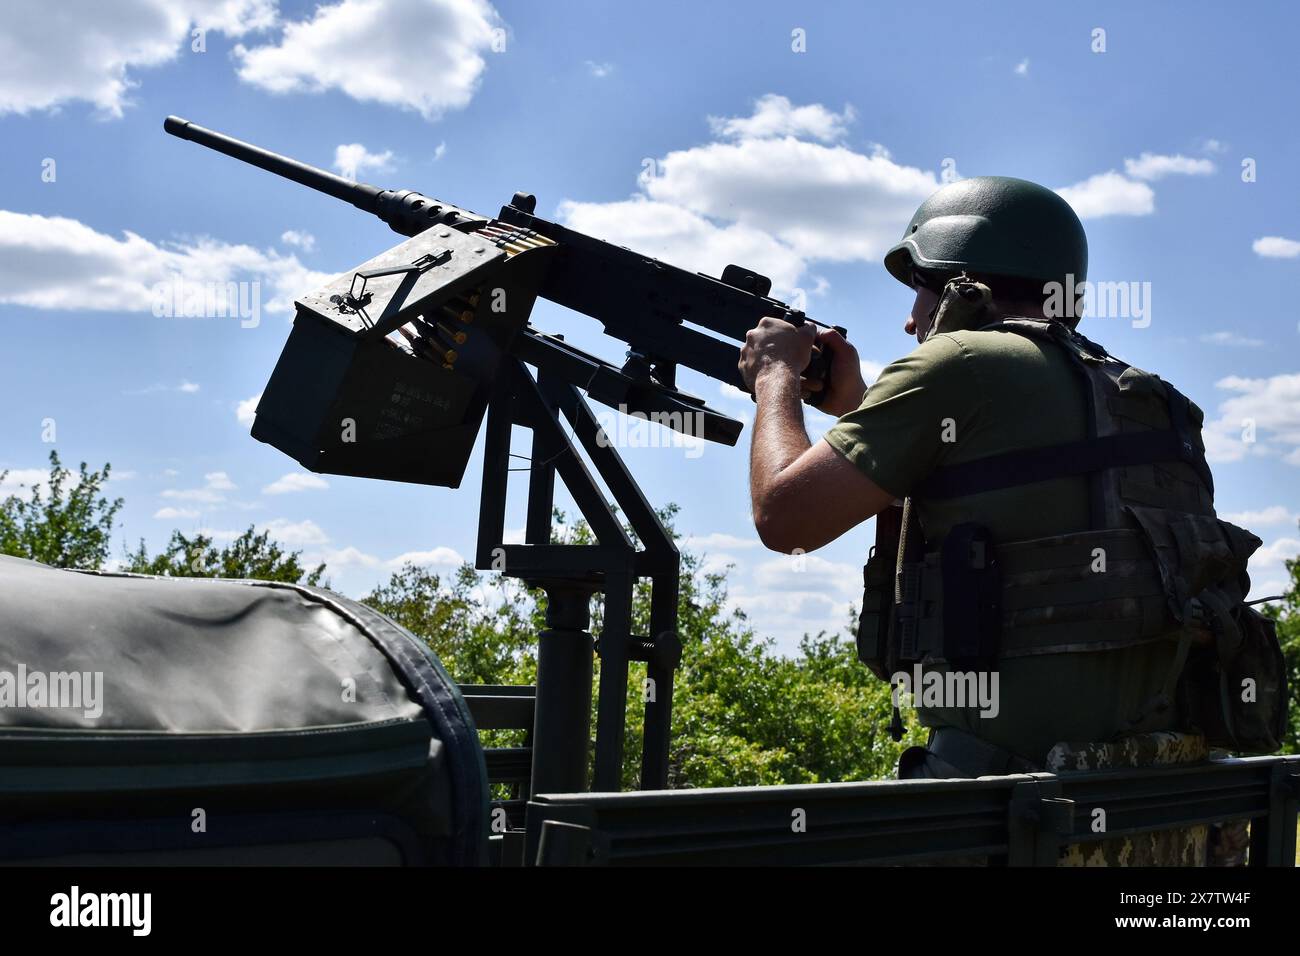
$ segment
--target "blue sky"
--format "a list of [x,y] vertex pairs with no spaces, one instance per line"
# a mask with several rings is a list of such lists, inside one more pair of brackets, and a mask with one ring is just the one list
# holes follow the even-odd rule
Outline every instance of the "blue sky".
[[[1300,19],[1289,5],[1184,3],[990,4],[974,16],[968,4],[616,3],[353,0],[317,5],[269,0],[140,0],[44,4],[20,0],[0,41],[0,304],[4,322],[0,467],[13,469],[4,492],[39,479],[51,446],[68,461],[112,462],[125,503],[118,539],[160,545],[173,528],[230,535],[254,522],[329,565],[335,587],[360,595],[405,557],[443,568],[472,552],[477,502],[475,463],[460,491],[332,477],[311,481],[290,458],[249,438],[247,410],[269,375],[288,331],[292,298],[400,240],[359,211],[161,133],[169,112],[382,186],[407,187],[489,214],[519,189],[537,194],[540,214],[713,275],[731,260],[770,273],[783,295],[803,295],[814,318],[846,326],[871,371],[914,347],[900,330],[909,297],[878,262],[914,207],[948,175],[1018,175],[1063,190],[1086,220],[1093,279],[1122,283],[1141,294],[1146,314],[1088,318],[1082,328],[1117,354],[1174,382],[1205,410],[1221,512],[1254,529],[1266,544],[1253,570],[1259,596],[1283,584],[1282,558],[1300,553],[1300,329],[1292,290],[1300,273],[1300,129],[1291,120],[1298,91],[1292,44]],[[842,627],[871,533],[865,525],[798,565],[762,549],[748,520],[745,434],[736,449],[630,448],[624,452],[653,502],[680,504],[679,526],[715,564],[734,563],[732,597],[787,651],[805,629]],[[154,317],[150,290],[176,273],[191,281],[259,281],[264,309],[256,328],[232,318]],[[617,359],[622,351],[588,320],[542,302],[532,323]],[[695,375],[681,384],[743,419],[750,403]],[[831,423],[810,412],[814,436]]]

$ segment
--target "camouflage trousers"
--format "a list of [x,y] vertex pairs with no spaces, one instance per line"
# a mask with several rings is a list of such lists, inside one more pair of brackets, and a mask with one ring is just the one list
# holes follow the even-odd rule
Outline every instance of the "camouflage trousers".
[[[1061,852],[1058,866],[1244,866],[1249,837],[1247,820],[1239,820],[1142,834],[1067,846]],[[1154,732],[1128,736],[1109,743],[1059,743],[1048,753],[1044,769],[1054,774],[1134,767],[1171,766],[1201,762],[1211,757],[1203,737],[1192,734],[1169,732]]]

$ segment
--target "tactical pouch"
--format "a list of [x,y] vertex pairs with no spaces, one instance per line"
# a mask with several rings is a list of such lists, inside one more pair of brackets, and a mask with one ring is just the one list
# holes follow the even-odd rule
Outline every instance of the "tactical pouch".
[[1210,746],[1240,753],[1270,753],[1280,748],[1286,731],[1288,692],[1286,668],[1274,622],[1243,603],[1251,585],[1245,568],[1251,555],[1263,542],[1251,533],[1218,518],[1130,505],[1126,510],[1135,518],[1155,555],[1172,615],[1185,626],[1204,624],[1213,636],[1213,642],[1194,650],[1187,659],[1178,691],[1181,706],[1191,725],[1204,734]]
[[905,531],[905,526],[916,521],[900,503],[882,510],[875,518],[875,542],[864,568],[864,592],[857,636],[858,657],[879,678],[887,681],[899,662],[897,650],[892,644],[896,630],[896,571],[901,558],[905,559],[920,550],[922,537],[918,527]]
[[995,555],[992,539],[987,528],[973,523],[964,523],[954,527],[944,539],[940,556],[945,590],[943,609],[943,656],[960,671],[992,668],[998,656],[1002,623],[1002,582],[1000,565]]
[[1281,748],[1287,727],[1288,682],[1287,672],[1274,621],[1243,604],[1230,605],[1219,592],[1208,591],[1198,599],[1207,610],[1210,627],[1216,638],[1213,646],[1189,657],[1183,680],[1183,704],[1193,725],[1203,733],[1211,746],[1240,753],[1269,754]]
[[895,555],[873,548],[863,569],[864,589],[857,634],[857,649],[859,658],[879,679],[888,680],[888,641],[894,602],[893,586]]

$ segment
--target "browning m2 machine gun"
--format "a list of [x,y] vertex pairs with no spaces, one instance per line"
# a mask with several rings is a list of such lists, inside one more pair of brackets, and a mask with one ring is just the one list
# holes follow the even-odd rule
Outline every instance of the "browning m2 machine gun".
[[[811,319],[770,296],[770,279],[731,264],[718,279],[680,269],[534,216],[536,198],[520,192],[493,219],[408,190],[385,190],[351,181],[170,116],[164,130],[346,201],[380,218],[408,239],[297,300],[294,326],[258,406],[252,434],[317,472],[459,487],[485,413],[488,418],[476,566],[503,572],[547,592],[547,629],[540,634],[530,793],[560,793],[586,790],[593,652],[602,656],[593,787],[597,790],[619,790],[629,660],[648,665],[641,787],[654,790],[666,785],[673,673],[681,654],[676,632],[679,556],[672,540],[602,431],[586,398],[706,440],[734,446],[743,425],[675,387],[679,365],[742,389],[735,344],[766,315],[801,324]],[[614,365],[527,325],[537,296],[593,317],[629,347],[625,363]],[[532,429],[525,544],[503,542],[512,426]],[[551,544],[554,480],[558,473],[595,535],[596,546]],[[649,635],[631,634],[632,588],[639,577],[652,581]],[[562,415],[636,535],[633,542],[560,421]],[[590,597],[605,594],[605,614],[597,648],[588,631]],[[829,358],[816,351],[806,375],[826,380]],[[511,823],[520,826],[524,793],[511,806]]]
[[[736,265],[727,266],[720,280],[683,270],[534,216],[535,197],[518,192],[494,220],[410,190],[388,190],[357,183],[171,116],[164,130],[333,196],[374,214],[407,240],[297,301],[294,330],[261,402],[253,432],[314,471],[458,487],[503,355],[508,352],[581,388],[593,399],[622,411],[646,415],[707,440],[734,445],[742,425],[675,388],[678,364],[743,389],[735,347],[690,325],[739,341],[766,315],[802,325],[805,314],[769,297],[770,279]],[[619,368],[526,326],[537,295],[597,319],[607,334],[629,343],[627,361]],[[818,353],[807,374],[825,379],[826,364]],[[345,441],[340,419],[355,423]]]

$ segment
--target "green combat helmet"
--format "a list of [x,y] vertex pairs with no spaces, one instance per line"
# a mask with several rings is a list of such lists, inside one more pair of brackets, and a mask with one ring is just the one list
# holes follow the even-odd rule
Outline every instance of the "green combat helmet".
[[913,215],[901,241],[888,251],[883,262],[891,275],[911,287],[915,268],[934,274],[944,282],[964,271],[976,276],[1001,276],[1040,281],[1063,281],[1071,274],[1076,284],[1085,281],[1087,266],[1087,240],[1082,224],[1070,205],[1053,191],[1029,181],[1006,177],[974,177],[948,184],[929,196]]

